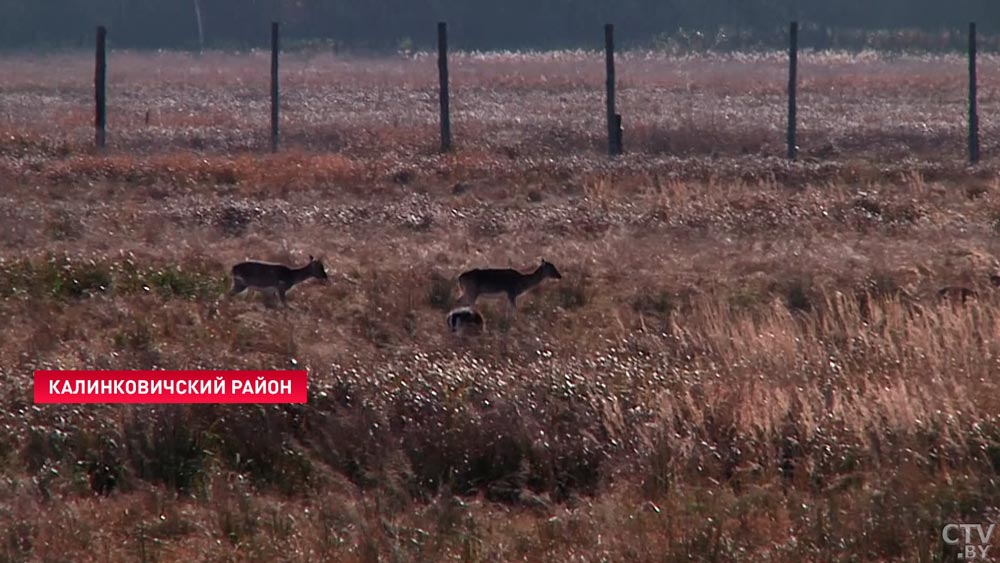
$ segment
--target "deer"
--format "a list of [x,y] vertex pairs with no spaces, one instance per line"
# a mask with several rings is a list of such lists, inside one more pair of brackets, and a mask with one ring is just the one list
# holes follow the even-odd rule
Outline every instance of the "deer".
[[548,278],[561,279],[561,274],[552,263],[542,259],[540,266],[530,274],[524,274],[512,269],[475,269],[467,271],[459,276],[458,282],[463,293],[457,303],[472,307],[479,296],[483,295],[506,294],[512,310],[516,312],[516,300],[518,296],[538,285]]
[[459,336],[469,333],[478,334],[483,332],[485,327],[484,319],[481,313],[469,306],[461,306],[451,310],[445,318],[451,332]]
[[322,262],[310,255],[308,264],[300,268],[293,268],[280,264],[255,261],[248,261],[237,264],[231,270],[233,285],[232,289],[228,292],[228,296],[232,297],[251,287],[259,289],[275,289],[282,303],[287,307],[286,292],[296,285],[311,278],[327,281],[328,277]]
[[964,304],[970,299],[974,299],[978,298],[978,292],[967,287],[961,286],[947,286],[938,290],[938,296],[943,300],[955,303],[960,303]]
[[[938,297],[943,301],[965,304],[970,300],[975,300],[980,298],[980,291],[974,288],[976,284],[971,287],[954,285],[942,287],[937,290]],[[992,273],[989,277],[990,283],[993,287],[1000,287],[1000,273]]]

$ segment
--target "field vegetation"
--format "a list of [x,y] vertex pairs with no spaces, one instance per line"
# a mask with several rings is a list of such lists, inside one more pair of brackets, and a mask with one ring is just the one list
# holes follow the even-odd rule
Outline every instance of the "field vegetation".
[[[605,156],[602,57],[596,53],[458,53],[452,62],[455,152],[437,153],[436,59],[427,53],[372,59],[299,52],[283,59],[282,151],[268,154],[267,54],[115,52],[109,58],[109,148],[99,153],[92,146],[92,59],[81,53],[0,56],[0,401],[0,561],[754,561],[942,561],[956,556],[939,538],[946,522],[1000,522],[1000,224],[1000,58],[981,59],[982,164],[965,164],[965,66],[960,56],[806,53],[801,57],[801,161],[783,160],[785,62],[782,54],[678,56],[628,51],[619,60],[619,108],[625,119],[625,156]],[[33,369],[246,369],[292,367],[310,371],[310,403],[284,406],[41,406],[32,404]],[[564,274],[520,298],[516,316],[500,301],[483,300],[487,334],[458,340],[447,333],[444,318],[457,295],[456,275],[473,266],[533,268],[544,257]],[[290,293],[288,310],[259,293],[223,300],[229,267],[245,257],[304,264],[309,254],[325,260],[331,284],[305,283]],[[939,296],[947,286],[973,290],[966,301]]]

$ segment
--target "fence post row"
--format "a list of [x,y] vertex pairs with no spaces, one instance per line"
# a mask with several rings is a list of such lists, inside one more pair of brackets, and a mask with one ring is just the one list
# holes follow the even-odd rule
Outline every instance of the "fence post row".
[[799,25],[797,21],[793,21],[790,25],[789,44],[789,68],[788,101],[787,146],[787,156],[789,160],[796,160],[798,151],[797,140],[797,71],[798,37]]
[[277,152],[279,145],[279,22],[274,21],[271,25],[271,131],[270,139],[272,152]]
[[449,91],[448,60],[447,22],[438,22],[437,30],[438,40],[439,97],[440,109],[440,122],[441,152],[447,152],[452,149],[452,138],[450,124]]
[[979,124],[977,94],[977,46],[976,23],[972,21],[969,25],[969,44],[968,48],[969,68],[969,92],[968,145],[970,163],[975,164],[979,162],[980,156]]
[[614,25],[609,23],[605,25],[606,76],[606,100],[608,144],[609,155],[616,155],[621,154],[621,146],[619,142],[620,135],[619,126],[620,121],[616,120],[615,101],[615,84],[614,45]]
[[97,31],[95,61],[95,144],[97,148],[104,148],[106,143],[106,26],[98,26]]
[[[614,24],[605,24],[606,77],[606,101],[609,154],[613,156],[623,154],[623,130],[621,114],[616,113],[615,92],[616,82],[614,56]],[[980,140],[977,91],[977,31],[975,22],[970,22],[968,36],[968,69],[969,75],[968,90],[968,151],[970,163],[975,164],[980,161]],[[97,27],[95,63],[95,146],[103,149],[106,145],[107,108],[106,103],[106,76],[107,72],[106,43],[107,29],[103,25]],[[788,117],[787,132],[787,157],[791,160],[797,159],[797,76],[799,23],[793,20],[790,24],[789,35]],[[440,87],[440,117],[441,151],[446,152],[452,150],[452,138],[450,124],[447,30],[446,22],[438,22],[438,63]],[[275,153],[279,146],[279,22],[274,21],[271,25],[271,148]]]

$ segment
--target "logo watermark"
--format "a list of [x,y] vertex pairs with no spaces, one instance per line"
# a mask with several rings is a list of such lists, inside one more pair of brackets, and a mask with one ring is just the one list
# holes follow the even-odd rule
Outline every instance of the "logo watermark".
[[991,539],[996,526],[995,523],[988,526],[981,524],[960,524],[952,523],[945,525],[942,529],[941,536],[946,545],[958,547],[958,558],[967,561],[989,561],[991,554]]

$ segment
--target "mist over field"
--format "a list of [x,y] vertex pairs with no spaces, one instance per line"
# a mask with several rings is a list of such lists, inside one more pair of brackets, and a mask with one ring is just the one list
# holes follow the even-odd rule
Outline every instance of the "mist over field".
[[[797,160],[786,158],[789,6],[776,2],[477,3],[145,1],[0,4],[0,225],[0,563],[28,561],[950,561],[998,542],[950,542],[946,526],[1000,522],[1000,63],[991,24],[1000,13],[986,3],[799,2]],[[32,401],[32,372],[41,369],[168,370],[305,369],[310,376],[307,405],[40,405]],[[515,312],[505,298],[479,297],[483,333],[454,334],[445,319],[460,303],[459,275],[473,268],[536,269],[545,259],[562,273],[519,295]],[[328,280],[305,280],[280,299],[253,289],[230,297],[233,264],[250,259],[303,267],[311,255],[323,261]],[[624,154],[609,157],[602,25],[616,23],[616,111],[622,115]],[[440,151],[438,62],[433,35],[437,20],[448,20],[452,151]],[[969,164],[967,23],[975,18],[982,34],[978,62],[979,163]],[[108,25],[106,147],[95,148],[94,25]],[[268,30],[271,19],[281,20],[280,144],[272,153]]]

